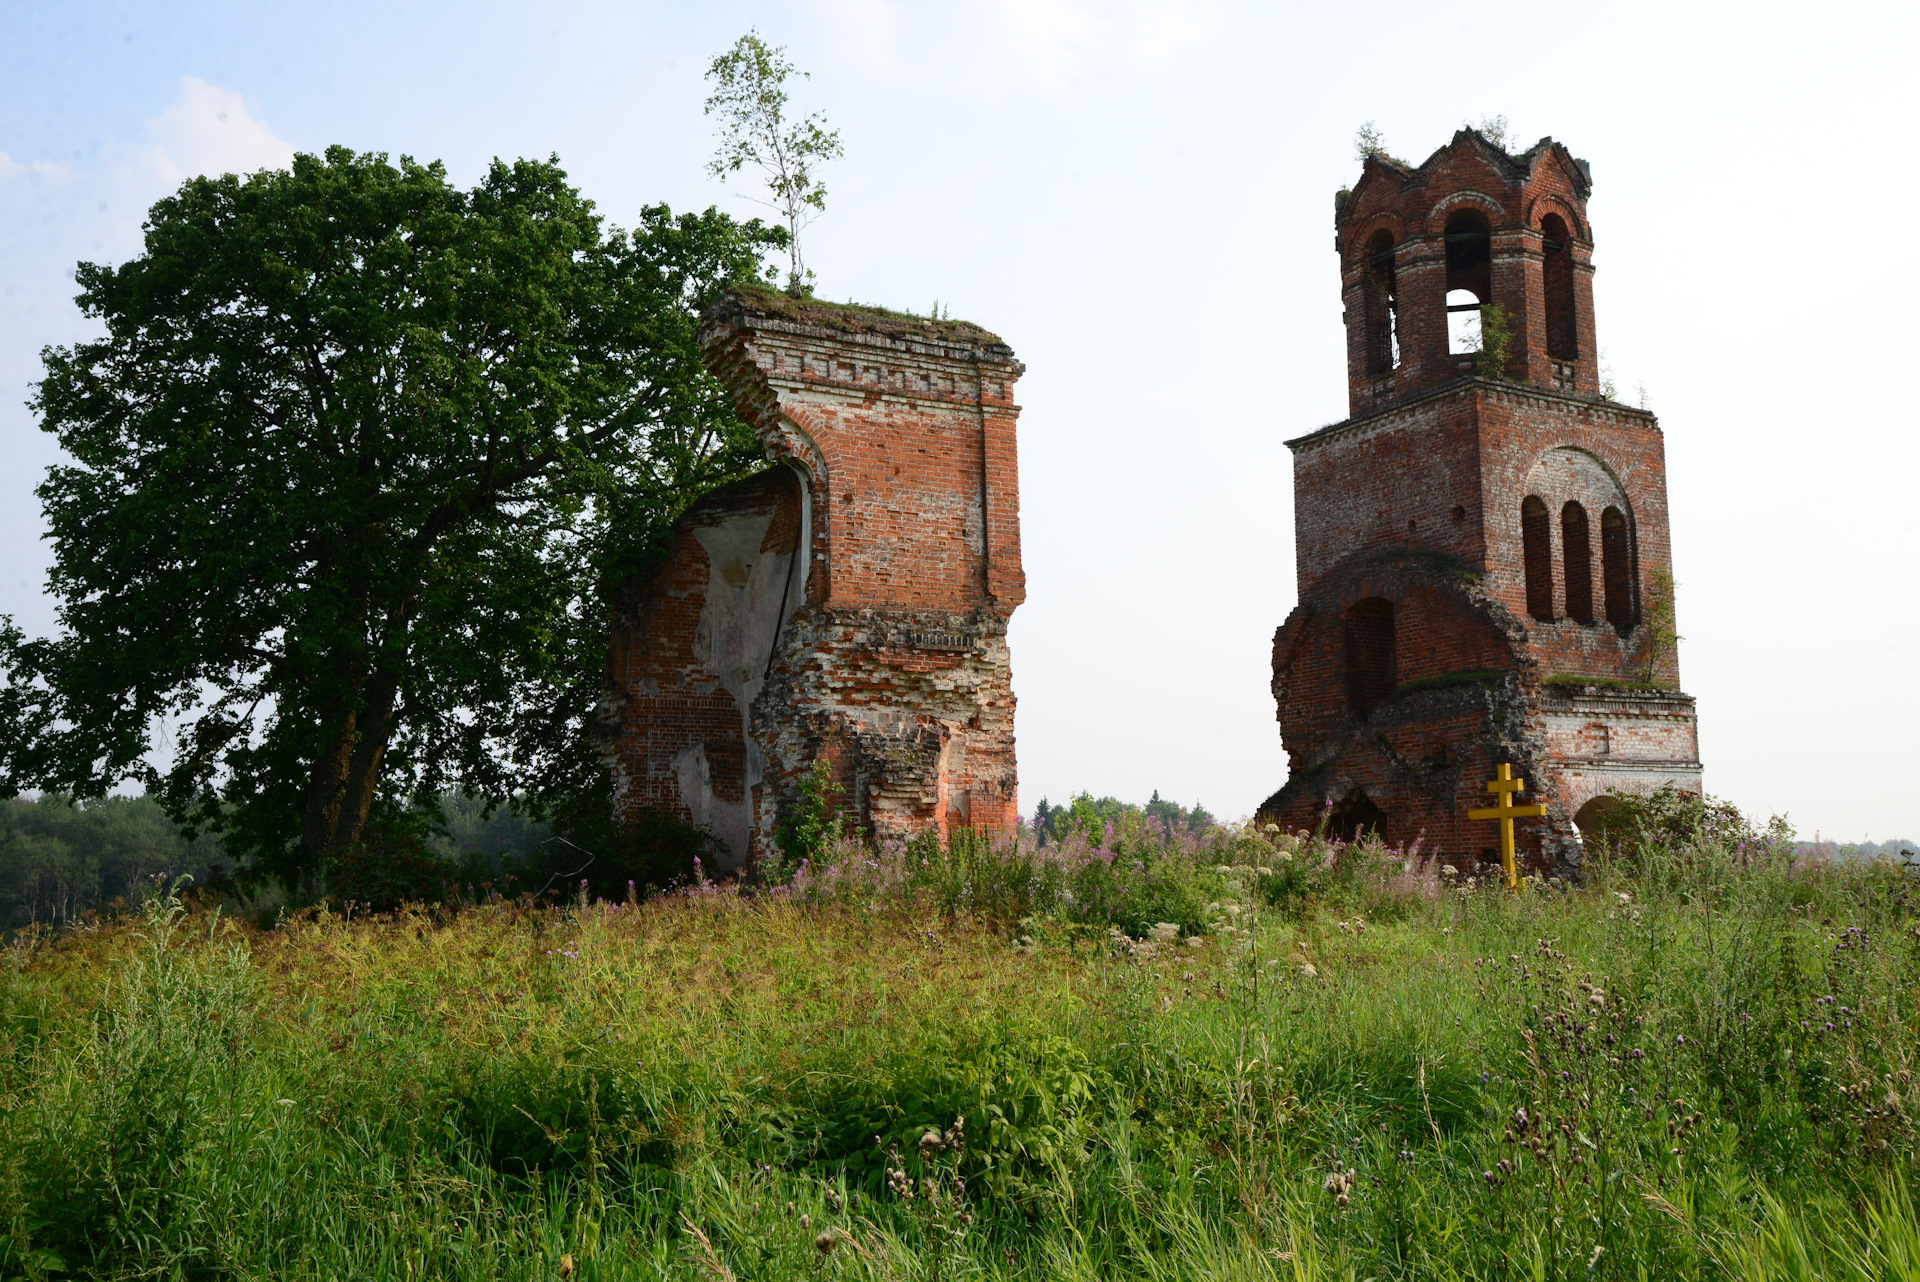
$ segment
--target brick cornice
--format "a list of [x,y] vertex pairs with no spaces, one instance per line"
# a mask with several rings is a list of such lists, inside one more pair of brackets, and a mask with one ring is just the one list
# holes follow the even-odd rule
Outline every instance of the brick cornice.
[[1478,391],[1606,415],[1616,415],[1658,432],[1658,420],[1652,412],[1605,399],[1567,393],[1526,383],[1518,383],[1475,375],[1459,378],[1428,388],[1369,413],[1357,415],[1283,442],[1296,455],[1358,430],[1377,425],[1396,416],[1407,415],[1436,402]]

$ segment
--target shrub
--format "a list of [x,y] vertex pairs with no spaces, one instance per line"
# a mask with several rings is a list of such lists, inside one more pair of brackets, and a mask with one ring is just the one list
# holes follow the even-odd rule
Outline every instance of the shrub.
[[369,823],[364,839],[338,857],[326,872],[331,897],[340,903],[378,912],[390,912],[407,903],[433,903],[441,901],[457,873],[453,863],[428,849],[424,825],[390,821]]

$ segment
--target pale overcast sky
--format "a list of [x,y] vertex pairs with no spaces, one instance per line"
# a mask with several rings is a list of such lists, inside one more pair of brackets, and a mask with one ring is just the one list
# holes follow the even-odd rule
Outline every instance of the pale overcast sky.
[[1597,333],[1626,400],[1645,396],[1666,430],[1684,687],[1698,698],[1707,788],[1758,815],[1786,811],[1804,836],[1920,837],[1920,610],[1916,597],[1916,256],[1899,239],[1916,202],[1915,4],[1442,6],[986,0],[943,6],[848,0],[785,4],[108,4],[8,2],[0,14],[0,609],[34,632],[51,626],[34,483],[55,453],[24,407],[41,348],[88,332],[71,301],[73,263],[135,254],[143,210],[189,174],[270,166],[331,143],[443,161],[467,185],[492,157],[555,155],[612,220],[630,225],[645,202],[755,212],[733,188],[706,179],[705,61],[753,25],[814,75],[795,97],[841,129],[847,156],[826,170],[830,211],[807,235],[821,294],[925,311],[934,301],[1005,336],[1029,368],[1018,388],[1027,600],[1012,626],[1023,808],[1082,788],[1143,801],[1150,791],[1242,816],[1285,779],[1267,669],[1272,633],[1294,603],[1289,438],[1346,415],[1332,192],[1357,177],[1353,131],[1372,118],[1397,154],[1421,161],[1466,120],[1504,113],[1520,148],[1549,133],[1593,164]]

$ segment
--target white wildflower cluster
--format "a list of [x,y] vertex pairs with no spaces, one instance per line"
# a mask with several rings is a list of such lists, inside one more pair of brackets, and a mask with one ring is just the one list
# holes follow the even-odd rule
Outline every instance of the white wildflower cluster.
[[1165,951],[1179,945],[1180,928],[1176,923],[1160,922],[1153,925],[1144,938],[1134,939],[1117,926],[1109,929],[1109,941],[1115,952],[1141,962],[1150,961],[1160,957]]

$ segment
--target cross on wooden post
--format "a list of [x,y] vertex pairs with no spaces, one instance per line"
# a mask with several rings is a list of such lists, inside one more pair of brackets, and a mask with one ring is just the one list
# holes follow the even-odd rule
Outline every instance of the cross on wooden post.
[[1468,810],[1468,818],[1476,820],[1496,820],[1500,822],[1502,860],[1507,885],[1510,890],[1518,889],[1513,821],[1518,818],[1545,816],[1544,804],[1514,805],[1514,793],[1524,790],[1524,780],[1511,778],[1511,764],[1501,763],[1498,767],[1498,777],[1486,783],[1486,791],[1497,794],[1497,804],[1491,807]]

